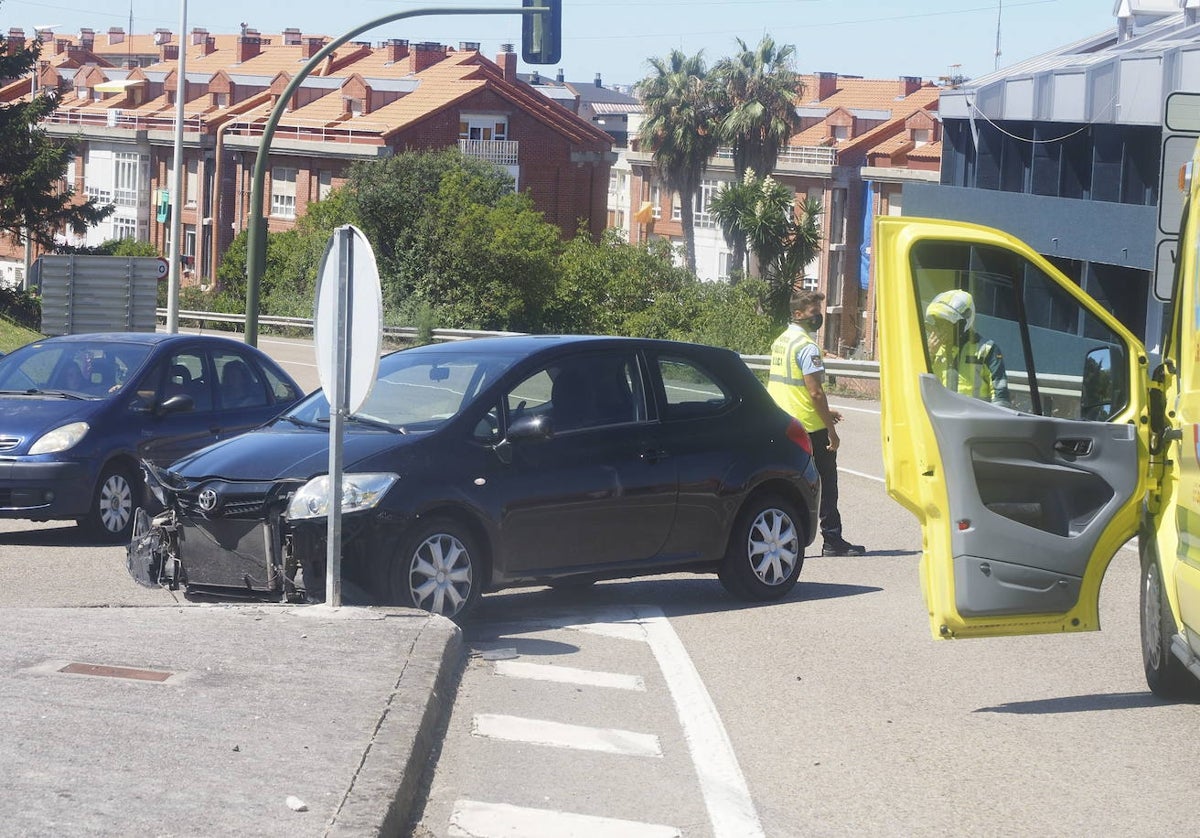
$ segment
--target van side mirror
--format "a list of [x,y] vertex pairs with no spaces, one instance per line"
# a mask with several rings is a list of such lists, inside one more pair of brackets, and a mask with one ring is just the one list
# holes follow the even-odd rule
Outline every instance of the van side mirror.
[[1080,418],[1087,421],[1106,421],[1125,406],[1127,402],[1124,371],[1124,353],[1121,347],[1116,345],[1105,345],[1088,351],[1085,356],[1083,370],[1079,412]]

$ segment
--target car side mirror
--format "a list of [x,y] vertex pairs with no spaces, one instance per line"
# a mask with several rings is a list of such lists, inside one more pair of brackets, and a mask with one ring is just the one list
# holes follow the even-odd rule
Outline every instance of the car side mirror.
[[547,439],[553,436],[553,423],[548,416],[536,414],[527,414],[514,419],[509,426],[507,436],[494,446],[494,450],[501,461],[508,466],[512,461],[512,447],[514,443],[532,440]]
[[161,416],[176,413],[190,411],[194,409],[194,401],[190,395],[184,394],[177,394],[169,397],[160,403],[157,409],[157,413]]

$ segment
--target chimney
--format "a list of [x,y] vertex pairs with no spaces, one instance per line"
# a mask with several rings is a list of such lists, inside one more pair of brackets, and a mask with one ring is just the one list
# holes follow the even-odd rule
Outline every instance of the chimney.
[[58,55],[67,53],[72,45],[68,39],[64,38],[56,38],[54,41],[54,55]]
[[261,50],[261,39],[256,36],[238,36],[236,50],[236,59],[235,63],[242,63],[260,54]]
[[444,59],[446,55],[446,47],[442,44],[431,42],[422,42],[413,46],[414,51],[412,57],[412,73],[418,73]]
[[535,67],[530,75],[529,82],[532,85],[540,85],[542,82],[539,71]]
[[23,28],[11,28],[8,30],[7,43],[7,51],[10,56],[21,51],[25,48],[26,40]]
[[162,44],[160,47],[160,60],[164,62],[173,61],[177,61],[179,53],[179,44]]
[[601,73],[597,72],[594,79],[594,86],[597,88],[603,88]]
[[507,81],[514,81],[516,77],[517,57],[514,51],[514,45],[510,43],[505,43],[501,45],[501,50],[497,57],[497,64],[501,67],[503,74],[503,78]]
[[124,43],[125,33],[121,27],[110,27],[107,33],[109,46]]
[[216,38],[212,36],[206,36],[203,42],[200,46],[199,56],[203,57],[204,56],[211,55],[216,49]]
[[837,89],[838,74],[835,72],[816,72],[817,84],[817,101],[822,101],[835,93]]
[[480,48],[480,42],[459,42],[459,52],[467,52],[471,51],[478,52]]
[[95,33],[93,29],[89,28],[81,28],[80,33],[80,46],[83,50],[90,51],[93,49],[95,40]]
[[304,39],[302,46],[302,58],[311,59],[318,52],[322,49],[325,44],[324,38],[320,37],[309,37]]
[[899,76],[899,98],[903,98],[908,96],[920,89],[922,85],[922,80],[920,77],[908,76]]
[[563,68],[558,68],[556,72],[555,81],[560,84],[565,83],[565,77]]
[[297,46],[301,45],[302,39],[300,28],[290,27],[283,30],[283,44],[286,46]]
[[190,39],[191,45],[203,45],[208,39],[208,30],[205,28],[199,27],[195,27],[191,30]]
[[409,55],[409,41],[405,39],[391,39],[385,44],[387,58],[387,62],[392,64],[400,62]]
[[172,34],[170,30],[165,28],[157,28],[154,33],[154,43],[159,46],[170,43],[172,40]]

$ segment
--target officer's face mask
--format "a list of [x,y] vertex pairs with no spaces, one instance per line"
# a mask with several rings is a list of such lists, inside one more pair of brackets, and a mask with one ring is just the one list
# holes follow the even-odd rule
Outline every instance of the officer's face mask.
[[809,317],[801,319],[798,321],[801,326],[811,333],[814,333],[820,329],[823,323],[823,315],[818,313]]

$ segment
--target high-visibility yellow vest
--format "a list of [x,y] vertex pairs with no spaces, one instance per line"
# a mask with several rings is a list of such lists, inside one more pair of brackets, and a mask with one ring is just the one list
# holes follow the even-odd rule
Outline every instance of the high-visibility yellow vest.
[[803,371],[796,365],[796,355],[800,348],[807,344],[819,348],[812,336],[800,326],[793,323],[773,342],[771,349],[771,367],[767,389],[777,404],[798,420],[808,432],[814,432],[825,428],[825,424],[816,411],[804,381]]

